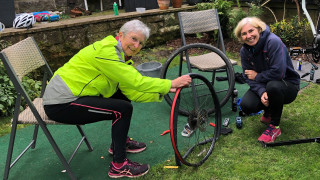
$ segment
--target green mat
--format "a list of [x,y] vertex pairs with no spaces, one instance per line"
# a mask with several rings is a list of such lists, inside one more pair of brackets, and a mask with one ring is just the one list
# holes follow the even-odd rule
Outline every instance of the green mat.
[[[172,148],[169,133],[163,136],[159,135],[164,131],[169,129],[169,120],[170,108],[167,103],[164,101],[160,103],[133,103],[134,109],[129,135],[138,141],[142,141],[147,144],[147,148],[144,152],[137,154],[128,154],[129,159],[142,163],[148,163],[152,166],[159,163],[166,162],[174,157],[174,153]],[[112,157],[107,152],[111,142],[111,121],[105,121],[82,126],[85,132],[94,149],[92,152],[89,152],[85,145],[81,146],[71,163],[71,167],[76,175],[80,179],[109,179],[107,174]],[[62,172],[63,167],[48,141],[40,129],[36,148],[28,151],[17,163],[10,172],[9,179],[46,179],[48,180],[69,179],[68,173]],[[75,126],[56,125],[54,126],[47,126],[52,133],[63,153],[69,158],[79,140],[80,136]],[[17,150],[22,151],[30,141],[33,133],[33,127],[29,126],[18,131],[16,138],[14,157],[18,154]],[[3,179],[3,175],[8,145],[9,139],[9,134],[0,138],[0,178]],[[231,102],[229,101],[222,109],[222,119],[228,116],[233,124],[238,113],[231,112]],[[249,85],[236,83],[236,88],[239,92],[239,97],[242,97]],[[235,66],[235,72],[241,72],[241,66]],[[300,87],[305,87],[308,83],[302,82]]]

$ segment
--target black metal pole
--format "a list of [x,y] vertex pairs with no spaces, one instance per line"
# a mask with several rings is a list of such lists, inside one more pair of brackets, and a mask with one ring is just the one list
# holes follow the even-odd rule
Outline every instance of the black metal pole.
[[290,145],[296,144],[307,143],[315,142],[320,143],[320,137],[316,137],[318,138],[301,139],[286,141],[277,142],[273,143],[267,143],[261,142],[263,147],[273,147],[277,146]]

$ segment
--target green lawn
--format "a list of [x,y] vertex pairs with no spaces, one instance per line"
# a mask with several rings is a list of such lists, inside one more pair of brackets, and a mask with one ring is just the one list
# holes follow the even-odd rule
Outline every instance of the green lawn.
[[[311,143],[288,146],[275,147],[271,148],[264,148],[256,140],[266,128],[265,124],[260,123],[260,116],[252,116],[243,118],[243,128],[240,130],[236,128],[234,123],[229,125],[233,129],[233,133],[226,136],[222,135],[216,144],[213,153],[203,165],[197,168],[190,167],[183,165],[177,169],[164,169],[164,165],[175,165],[174,158],[152,167],[149,173],[141,179],[238,179],[320,179],[320,162],[316,159],[320,158],[320,149],[318,143]],[[320,105],[320,86],[312,83],[305,88],[301,90],[296,100],[292,103],[284,107],[281,125],[282,135],[275,141],[285,141],[295,139],[308,138],[312,138],[320,136],[320,129],[317,124],[320,123],[319,113]],[[11,117],[0,117],[0,137],[10,132],[10,121]],[[142,62],[145,60],[141,57]]]
[[[243,128],[239,131],[234,124],[229,125],[233,129],[233,133],[226,136],[221,136],[212,154],[206,162],[201,166],[197,168],[189,167],[184,165],[176,169],[164,169],[164,165],[175,165],[174,160],[164,162],[151,169],[151,171],[142,179],[320,179],[319,161],[320,155],[319,143],[310,143],[287,146],[273,147],[263,148],[257,139],[265,129],[265,125],[259,122],[261,116],[252,116],[244,118],[243,123]],[[285,106],[281,123],[282,135],[275,141],[284,141],[305,138],[314,138],[320,136],[320,129],[317,124],[320,123],[319,113],[320,105],[320,86],[316,84],[312,84],[301,90],[296,100],[289,105]]]

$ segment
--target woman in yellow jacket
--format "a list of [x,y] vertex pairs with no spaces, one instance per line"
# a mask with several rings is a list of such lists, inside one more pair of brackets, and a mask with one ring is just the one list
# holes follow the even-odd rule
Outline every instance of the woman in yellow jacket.
[[113,158],[108,175],[113,178],[124,177],[136,177],[141,176],[147,173],[149,169],[149,165],[132,162],[126,158],[126,152],[133,153],[138,153],[147,148],[145,143],[133,141],[127,137],[133,109],[131,101],[138,102],[158,102],[162,101],[164,95],[170,92],[175,92],[176,88],[187,86],[191,83],[191,78],[187,75],[185,75],[173,80],[147,77],[143,76],[132,66],[133,62],[130,59],[139,52],[147,39],[149,38],[150,30],[145,24],[138,20],[133,20],[124,24],[121,28],[117,37],[109,36],[86,47],[81,50],[75,55],[62,67],[55,72],[47,87],[43,98],[45,111],[49,118],[59,122],[73,124],[84,124],[96,122],[104,120],[112,120],[112,143],[108,152],[113,155]]

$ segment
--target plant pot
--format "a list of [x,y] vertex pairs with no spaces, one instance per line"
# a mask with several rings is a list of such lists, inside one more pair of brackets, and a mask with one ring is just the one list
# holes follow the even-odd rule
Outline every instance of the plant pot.
[[159,7],[161,10],[164,10],[169,8],[170,0],[157,0]]
[[182,0],[171,0],[172,2],[173,9],[174,8],[181,8],[182,4]]

